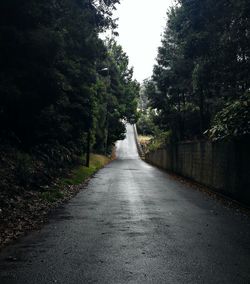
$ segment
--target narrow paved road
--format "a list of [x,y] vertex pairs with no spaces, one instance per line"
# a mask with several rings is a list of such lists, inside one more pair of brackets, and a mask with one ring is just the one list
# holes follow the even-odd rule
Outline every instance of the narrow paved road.
[[[0,266],[1,270],[0,283],[36,284],[61,283],[69,284],[78,283],[186,283],[250,283],[250,225],[249,218],[233,209],[227,208],[222,204],[203,193],[188,187],[173,179],[165,173],[147,164],[139,159],[137,154],[132,127],[127,126],[127,139],[119,142],[117,147],[118,159],[97,173],[86,188],[68,204],[54,213],[50,222],[39,232],[35,232],[3,251],[0,255]],[[8,262],[9,255],[16,258],[15,262]]]

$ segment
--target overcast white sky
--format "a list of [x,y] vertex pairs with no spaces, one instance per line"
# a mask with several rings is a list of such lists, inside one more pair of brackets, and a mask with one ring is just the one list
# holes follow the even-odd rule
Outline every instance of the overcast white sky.
[[166,22],[166,13],[173,0],[121,0],[121,4],[117,6],[117,10],[115,13],[114,18],[119,17],[119,29],[118,27],[119,36],[118,40],[129,57],[130,65],[134,67],[134,77],[140,82],[152,75],[152,71],[156,56],[157,56],[157,49],[160,45],[161,41],[161,34],[163,33]]

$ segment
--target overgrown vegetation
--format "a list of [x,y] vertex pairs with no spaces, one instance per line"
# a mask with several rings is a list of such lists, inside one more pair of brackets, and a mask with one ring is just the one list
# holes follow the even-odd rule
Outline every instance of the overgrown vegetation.
[[155,117],[146,116],[146,120],[142,115],[143,125],[138,127],[143,131],[153,122],[163,131],[171,131],[173,141],[201,139],[208,135],[213,139],[229,139],[249,137],[250,128],[249,107],[250,69],[250,2],[246,0],[207,0],[203,1],[197,0],[190,1],[184,0],[179,0],[169,9],[167,23],[158,52],[157,63],[154,67],[152,78],[144,82],[143,91],[144,95],[143,104],[149,100],[147,105],[157,113]]
[[159,133],[159,129],[154,122],[154,119],[155,115],[151,110],[147,110],[149,111],[139,113],[141,114],[137,122],[137,128],[139,133],[143,135],[147,135],[154,136],[158,131]]
[[49,188],[40,193],[41,198],[46,201],[51,203],[55,202],[60,199],[63,198],[64,194],[61,190],[66,186],[75,186],[83,184],[85,181],[95,173],[109,162],[112,161],[107,157],[102,155],[92,154],[90,156],[90,163],[89,167],[83,166],[78,166],[76,167],[69,173],[67,178],[60,178],[57,182],[55,186],[51,188]]
[[[1,179],[10,182],[7,176],[13,176],[12,183],[16,182],[17,187],[38,187],[49,182],[52,177],[60,175],[64,170],[79,163],[79,157],[84,156],[90,151],[106,154],[110,154],[115,141],[124,137],[125,127],[122,121],[136,120],[136,100],[139,90],[139,84],[132,79],[133,71],[129,66],[128,57],[114,39],[104,41],[100,39],[99,34],[107,29],[115,29],[116,25],[112,19],[112,12],[119,1],[71,0],[38,1],[30,0],[23,1],[11,0],[0,2],[0,140],[2,157],[0,163],[4,168]],[[6,184],[1,182],[0,186],[6,188]],[[9,186],[10,190],[16,187]]]
[[41,199],[42,199],[48,202],[53,203],[62,198],[63,197],[63,193],[60,191],[61,190],[57,188],[49,191],[40,192],[42,193],[40,195]]
[[[10,190],[0,191],[0,220],[1,218],[0,227],[0,249],[7,244],[23,235],[27,231],[40,228],[47,218],[47,214],[54,208],[76,195],[82,188],[83,183],[99,169],[108,163],[110,159],[101,155],[92,154],[90,157],[90,166],[89,168],[82,166],[76,166],[67,173],[67,178],[62,177],[53,180],[55,181],[50,186],[46,185],[35,191],[33,186],[32,190],[28,187],[21,187],[12,182],[5,183],[6,187],[7,189],[9,184],[15,187]],[[7,160],[9,166],[13,166],[13,160]],[[26,157],[21,157],[21,160],[26,160]],[[6,175],[1,174],[1,176],[6,177]],[[2,179],[0,183],[4,183]],[[0,166],[0,173],[2,169]]]
[[82,183],[93,174],[100,169],[110,161],[110,159],[106,157],[101,155],[91,154],[90,159],[90,165],[89,167],[81,166],[75,168],[71,173],[68,178],[62,179],[59,184],[66,185],[78,185]]
[[239,139],[248,135],[250,135],[250,95],[249,93],[244,96],[240,97],[239,99],[227,104],[224,109],[218,112],[213,120],[211,128],[207,132],[210,138],[214,140],[230,139],[235,138]]

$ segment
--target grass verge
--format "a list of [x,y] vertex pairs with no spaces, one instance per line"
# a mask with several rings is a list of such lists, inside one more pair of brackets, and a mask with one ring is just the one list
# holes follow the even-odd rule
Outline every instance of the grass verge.
[[63,193],[59,190],[61,189],[57,188],[49,191],[47,191],[40,193],[40,195],[41,199],[46,201],[50,203],[53,203],[62,198],[63,198]]
[[[89,168],[82,166],[75,167],[68,175],[68,176],[55,181],[53,186],[49,187],[49,186],[44,187],[42,191],[34,190],[28,190],[20,194],[12,195],[10,200],[9,194],[5,196],[7,206],[3,207],[1,202],[0,219],[1,219],[0,226],[0,250],[29,231],[41,228],[44,223],[48,220],[48,213],[53,209],[66,202],[76,195],[82,188],[81,184],[83,183],[98,170],[111,161],[114,157],[110,159],[104,156],[92,154],[91,156]],[[0,200],[1,198],[1,190],[0,192]],[[7,201],[9,197],[10,202]]]
[[68,178],[62,179],[61,182],[64,185],[78,185],[82,183],[100,169],[107,164],[110,160],[108,157],[100,155],[95,154],[91,154],[90,159],[90,167],[80,166],[74,169],[71,173]]
[[68,177],[60,179],[57,185],[57,187],[41,193],[40,197],[44,200],[50,203],[53,203],[63,198],[64,194],[62,189],[66,186],[70,186],[79,185],[83,183],[96,172],[104,166],[111,161],[108,157],[101,155],[95,154],[91,154],[90,157],[90,165],[89,167],[81,166],[74,168],[68,176]]

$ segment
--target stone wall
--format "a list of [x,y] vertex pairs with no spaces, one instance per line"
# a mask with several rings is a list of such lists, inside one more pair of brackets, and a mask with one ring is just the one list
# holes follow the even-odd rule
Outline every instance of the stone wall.
[[141,144],[140,144],[138,135],[137,128],[136,124],[133,124],[133,125],[135,140],[138,152],[140,157],[144,159],[144,152],[143,152]]
[[250,143],[249,139],[244,141],[220,142],[210,142],[204,141],[196,142],[180,143],[176,145],[168,145],[163,148],[151,153],[146,154],[145,159],[146,161],[159,167],[178,174],[191,179],[201,184],[208,186],[221,193],[225,194],[238,200],[250,204]]

